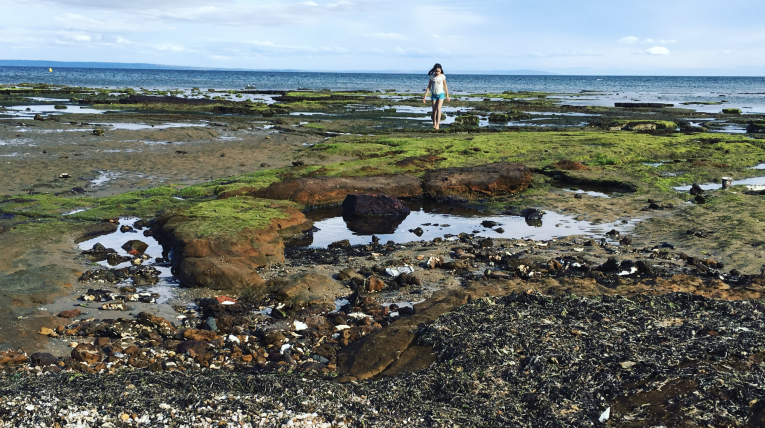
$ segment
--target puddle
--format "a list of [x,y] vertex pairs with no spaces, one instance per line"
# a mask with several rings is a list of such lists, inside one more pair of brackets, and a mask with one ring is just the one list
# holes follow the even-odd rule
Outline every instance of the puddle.
[[69,102],[69,99],[57,98],[36,97],[24,97],[26,98],[34,101],[41,102],[51,102],[64,103]]
[[133,130],[156,129],[178,128],[183,127],[205,127],[208,125],[206,124],[178,123],[167,123],[154,125],[134,123],[106,123],[102,124],[92,124],[96,127],[110,126],[112,130]]
[[608,194],[600,192],[588,190],[578,189],[564,188],[563,190],[567,192],[571,192],[575,193],[584,194],[595,197],[610,198]]
[[643,163],[643,165],[645,165],[653,167],[659,167],[665,164],[664,162],[657,162],[653,163]]
[[55,109],[53,105],[22,105],[20,106],[8,107],[4,113],[16,117],[27,118],[33,118],[35,114],[39,114],[44,115],[56,113],[57,114],[101,114],[106,111],[101,110],[97,110],[80,106],[68,105],[66,110],[61,110]]
[[[160,272],[159,281],[156,285],[143,287],[146,291],[159,294],[161,296],[157,300],[157,304],[166,303],[170,298],[174,297],[173,289],[178,286],[178,282],[171,273],[171,268],[168,266],[153,264],[152,260],[162,257],[162,246],[152,237],[144,236],[140,231],[123,233],[118,229],[116,232],[106,235],[101,236],[79,243],[78,246],[82,251],[91,249],[97,243],[101,243],[104,247],[115,249],[120,256],[130,256],[122,247],[126,243],[131,240],[139,240],[149,245],[146,252],[151,258],[143,264],[146,266],[150,266],[156,269]],[[110,266],[107,261],[101,261],[96,263],[110,269],[118,269],[131,266],[131,262],[128,261],[115,266]],[[121,218],[119,223],[120,227],[124,225],[132,227],[139,218]],[[123,285],[133,282],[129,280],[116,286]]]
[[[754,177],[745,179],[737,180],[733,179],[732,185],[739,185],[758,186],[765,185],[765,176],[760,177]],[[721,189],[721,183],[706,183],[704,184],[700,184],[700,187],[704,190],[714,190]],[[684,186],[673,187],[676,191],[687,192],[691,189],[692,185],[688,185]],[[765,168],[752,168],[755,169],[765,169]]]
[[[371,242],[371,235],[377,235],[383,244],[389,240],[399,243],[433,239],[439,237],[456,240],[456,235],[462,233],[474,234],[481,237],[544,240],[573,235],[601,236],[612,229],[623,232],[632,228],[638,220],[634,219],[625,224],[620,221],[613,223],[594,224],[584,221],[575,220],[573,216],[569,216],[552,212],[546,212],[540,221],[526,221],[524,217],[509,215],[487,215],[474,210],[457,210],[451,211],[447,208],[433,205],[409,206],[412,211],[406,218],[388,219],[384,218],[344,219],[340,208],[313,211],[306,214],[319,230],[313,233],[312,242],[302,241],[301,244],[315,248],[324,248],[331,243],[339,240],[348,239],[352,245],[367,244]],[[482,226],[482,222],[488,220],[499,224],[492,229]],[[420,237],[409,231],[420,227],[423,232]],[[504,233],[496,232],[497,227],[504,229]],[[455,235],[451,237],[444,235]]]
[[601,116],[601,114],[588,113],[576,112],[565,112],[561,113],[551,112],[524,112],[524,113],[533,115],[552,116],[557,116],[580,117],[590,117]]
[[120,174],[118,173],[107,171],[99,171],[99,176],[92,180],[90,187],[98,187],[111,180],[120,176]]
[[750,169],[761,170],[765,169],[765,163],[762,163],[755,166],[750,168]]

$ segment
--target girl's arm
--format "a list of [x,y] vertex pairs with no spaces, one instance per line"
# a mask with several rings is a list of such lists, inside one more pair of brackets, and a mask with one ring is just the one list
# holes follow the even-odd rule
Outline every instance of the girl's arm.
[[444,79],[443,85],[444,83],[444,88],[445,92],[446,100],[448,103],[450,101],[449,92],[448,86],[446,80]]
[[433,84],[432,80],[431,82],[429,82],[427,87],[425,91],[425,93],[423,97],[423,103],[427,103],[426,99],[427,97],[427,95],[430,91],[431,85]]

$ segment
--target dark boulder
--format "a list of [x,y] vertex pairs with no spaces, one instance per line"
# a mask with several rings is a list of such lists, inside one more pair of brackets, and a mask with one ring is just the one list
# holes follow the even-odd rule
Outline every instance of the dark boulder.
[[346,196],[342,204],[344,217],[406,217],[411,211],[400,202],[396,197],[384,194],[353,194]]
[[127,252],[132,255],[139,255],[144,253],[148,247],[148,245],[142,241],[138,240],[130,240],[124,244],[121,248]]

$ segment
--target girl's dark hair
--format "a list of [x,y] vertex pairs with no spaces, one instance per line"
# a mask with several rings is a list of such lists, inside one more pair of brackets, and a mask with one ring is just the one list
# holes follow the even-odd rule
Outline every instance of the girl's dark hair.
[[436,63],[433,67],[428,73],[429,76],[434,75],[435,75],[435,70],[437,69],[441,69],[442,74],[445,74],[441,65],[442,64]]

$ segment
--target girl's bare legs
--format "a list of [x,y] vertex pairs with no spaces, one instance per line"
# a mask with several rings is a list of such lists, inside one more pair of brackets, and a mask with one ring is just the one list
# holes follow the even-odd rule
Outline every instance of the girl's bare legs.
[[433,128],[437,130],[440,129],[441,113],[442,107],[444,100],[442,99],[437,99],[433,101],[433,107],[432,105],[433,110],[432,114],[433,120],[433,124],[434,124]]

